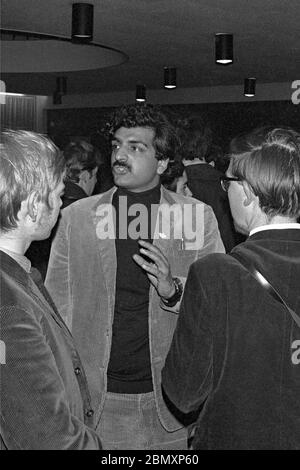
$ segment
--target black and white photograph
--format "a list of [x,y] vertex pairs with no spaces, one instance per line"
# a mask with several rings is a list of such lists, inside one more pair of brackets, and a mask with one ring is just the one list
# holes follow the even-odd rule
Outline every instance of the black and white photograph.
[[0,143],[0,450],[90,450],[96,464],[138,468],[145,465],[210,465],[210,455],[201,451],[300,451],[300,0],[58,0],[1,0],[0,87],[1,134]]

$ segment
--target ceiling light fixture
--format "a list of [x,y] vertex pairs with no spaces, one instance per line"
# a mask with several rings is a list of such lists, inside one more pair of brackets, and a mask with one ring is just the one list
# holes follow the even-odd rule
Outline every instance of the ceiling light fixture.
[[251,97],[255,96],[256,78],[252,77],[250,78],[246,78],[244,81],[244,95],[247,97]]
[[176,73],[177,71],[175,67],[164,67],[164,87],[168,89],[171,89],[176,88],[177,84],[176,82],[177,80]]
[[87,3],[73,3],[72,6],[72,40],[83,42],[88,42],[92,41],[93,37],[93,13],[94,5]]
[[146,100],[146,86],[144,85],[137,85],[136,88],[136,101],[139,102],[145,102]]
[[215,36],[215,59],[216,63],[223,65],[227,65],[233,63],[233,36],[232,34],[224,33],[216,33]]

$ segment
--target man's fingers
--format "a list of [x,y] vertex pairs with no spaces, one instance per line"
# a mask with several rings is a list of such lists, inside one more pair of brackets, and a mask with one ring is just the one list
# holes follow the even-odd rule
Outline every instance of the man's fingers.
[[152,252],[143,248],[140,248],[140,253],[144,254],[146,256],[152,260],[153,260],[154,263],[159,264],[160,264],[161,260],[159,256]]
[[137,254],[134,254],[133,257],[134,261],[143,269],[149,273],[157,277],[159,271],[157,267],[154,263],[150,263],[146,261],[145,260],[143,257]]
[[143,248],[159,257],[163,259],[164,262],[168,262],[167,258],[165,256],[161,251],[160,249],[153,245],[153,244],[140,239],[139,242],[139,243]]

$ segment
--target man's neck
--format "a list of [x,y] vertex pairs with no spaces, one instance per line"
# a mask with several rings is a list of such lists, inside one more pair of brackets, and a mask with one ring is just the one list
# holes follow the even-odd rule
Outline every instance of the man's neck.
[[30,242],[18,237],[17,235],[15,236],[11,235],[10,232],[9,233],[0,235],[0,249],[2,246],[2,248],[10,251],[20,255],[24,255],[30,245]]
[[270,226],[271,229],[272,227],[273,226],[278,225],[289,224],[293,224],[297,223],[297,219],[295,218],[279,216],[276,216],[272,218],[271,219],[266,216],[256,221],[252,225],[249,230],[249,233],[261,227],[265,227]]
[[119,186],[118,188],[118,192],[121,193],[128,194],[126,195],[131,195],[134,197],[136,196],[137,198],[142,197],[145,195],[148,195],[154,193],[160,193],[161,184],[159,181],[158,184],[151,188],[147,189],[143,191],[133,191],[127,188]]

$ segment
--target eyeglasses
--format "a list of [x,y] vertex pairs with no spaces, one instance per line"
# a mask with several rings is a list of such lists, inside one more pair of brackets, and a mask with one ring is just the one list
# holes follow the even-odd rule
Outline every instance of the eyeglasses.
[[228,191],[230,184],[231,181],[242,181],[239,178],[223,176],[220,177],[220,183],[222,188],[225,192],[229,192]]

